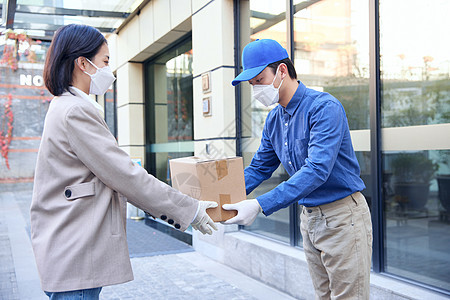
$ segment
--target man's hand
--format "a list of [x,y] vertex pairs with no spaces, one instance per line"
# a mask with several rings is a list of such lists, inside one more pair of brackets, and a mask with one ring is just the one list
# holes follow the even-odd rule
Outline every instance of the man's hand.
[[209,216],[206,212],[206,209],[210,208],[214,208],[218,206],[219,205],[215,202],[211,201],[199,201],[199,204],[198,211],[197,215],[191,224],[194,229],[199,231],[203,234],[207,234],[211,235],[213,233],[212,232],[211,228],[217,231],[217,227],[214,223],[214,222]]
[[236,224],[240,225],[249,226],[253,223],[259,213],[263,211],[259,203],[256,199],[249,199],[233,204],[225,204],[221,207],[226,210],[238,210],[238,215],[222,223],[224,224]]

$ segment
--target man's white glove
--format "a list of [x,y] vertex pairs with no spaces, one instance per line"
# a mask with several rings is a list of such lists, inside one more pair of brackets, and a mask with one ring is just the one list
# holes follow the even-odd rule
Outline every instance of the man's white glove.
[[256,199],[249,199],[233,204],[225,204],[221,207],[226,210],[238,210],[238,215],[222,223],[224,224],[236,224],[240,225],[249,226],[253,223],[259,213],[263,211],[259,203]]
[[209,216],[206,211],[206,209],[210,208],[214,208],[218,206],[219,205],[215,202],[211,201],[199,201],[198,211],[196,216],[191,224],[194,229],[199,231],[203,234],[207,234],[211,235],[213,233],[212,232],[211,228],[217,231],[217,227],[214,222]]

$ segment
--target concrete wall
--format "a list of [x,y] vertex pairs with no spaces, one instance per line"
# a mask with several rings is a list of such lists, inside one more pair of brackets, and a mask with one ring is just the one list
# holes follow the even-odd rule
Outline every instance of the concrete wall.
[[[234,89],[230,84],[234,76],[234,64],[233,6],[232,0],[218,0],[210,2],[192,16],[192,24],[193,28],[192,35],[194,59],[193,63],[194,81],[194,140],[204,140],[195,144],[195,151],[196,155],[206,154],[206,143],[216,150],[212,156],[216,158],[235,155],[235,112]],[[202,100],[204,96],[210,96],[212,116],[204,117],[202,113]],[[211,93],[202,93],[202,80],[201,75],[209,72],[211,79]]]
[[[266,284],[289,294],[298,299],[314,299],[314,290],[304,252],[299,248],[292,247],[244,232],[237,232],[237,226],[220,226],[219,231],[210,236],[203,236],[194,232],[193,243],[196,250],[210,257]],[[424,299],[443,300],[449,298],[414,285],[382,275],[371,273],[371,281],[370,300],[381,300],[392,299],[396,300],[417,299]]]

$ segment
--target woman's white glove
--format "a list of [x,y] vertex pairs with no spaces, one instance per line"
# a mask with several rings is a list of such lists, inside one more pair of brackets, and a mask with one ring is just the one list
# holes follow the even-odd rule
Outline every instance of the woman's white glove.
[[213,233],[212,232],[211,228],[217,231],[217,227],[214,223],[214,222],[209,216],[206,211],[206,209],[210,208],[214,208],[218,206],[219,205],[215,202],[211,201],[199,201],[198,211],[196,216],[191,224],[194,229],[199,231],[203,234],[207,234],[211,235]]
[[238,215],[222,223],[224,224],[236,224],[240,225],[249,226],[253,223],[259,213],[263,211],[259,203],[256,199],[249,199],[233,204],[225,204],[221,207],[226,210],[238,210]]

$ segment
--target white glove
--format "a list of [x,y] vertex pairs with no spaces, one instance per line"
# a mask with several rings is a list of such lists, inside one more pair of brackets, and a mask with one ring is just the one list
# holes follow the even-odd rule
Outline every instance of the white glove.
[[218,206],[219,205],[215,202],[211,201],[199,201],[199,205],[197,215],[191,224],[194,229],[199,231],[203,234],[207,234],[211,235],[212,231],[210,227],[215,230],[217,231],[217,227],[214,223],[214,222],[209,216],[206,212],[207,207],[208,208],[214,208]]
[[233,204],[225,204],[221,207],[226,210],[238,210],[238,215],[222,223],[224,224],[236,224],[240,225],[249,226],[253,223],[259,213],[263,211],[259,203],[256,199],[249,199]]

